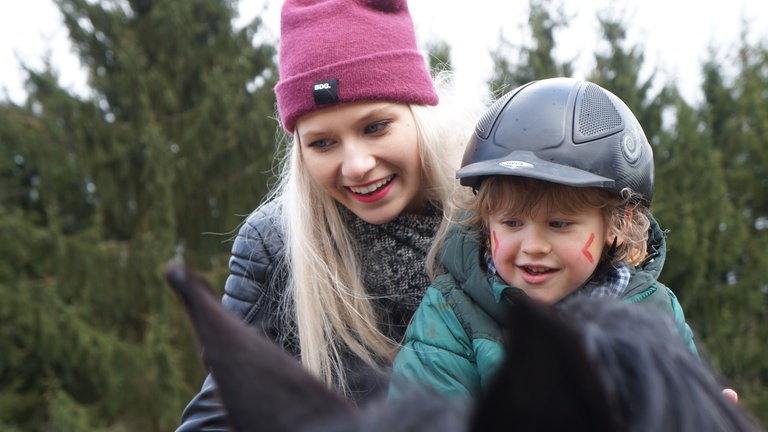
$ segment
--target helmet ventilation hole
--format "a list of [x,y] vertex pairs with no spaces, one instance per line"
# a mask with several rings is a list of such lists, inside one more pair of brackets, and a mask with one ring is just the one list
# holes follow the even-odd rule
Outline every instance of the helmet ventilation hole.
[[503,109],[509,99],[513,96],[515,92],[509,92],[494,102],[478,122],[476,128],[476,133],[483,139],[487,139],[490,134],[491,130],[500,110]]
[[578,131],[583,139],[578,141],[581,142],[609,135],[622,130],[623,126],[622,118],[616,108],[607,95],[601,88],[594,84],[590,83],[585,88],[577,116],[578,122]]

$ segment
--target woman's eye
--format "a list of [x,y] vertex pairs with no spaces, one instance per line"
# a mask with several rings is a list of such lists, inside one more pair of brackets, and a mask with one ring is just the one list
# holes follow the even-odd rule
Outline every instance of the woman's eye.
[[385,121],[380,121],[369,125],[365,127],[365,134],[376,134],[384,132],[392,122],[389,120],[383,120]]
[[323,140],[318,140],[310,142],[308,146],[308,147],[313,148],[319,150],[323,150],[330,146],[332,144],[332,140],[328,139],[321,139]]

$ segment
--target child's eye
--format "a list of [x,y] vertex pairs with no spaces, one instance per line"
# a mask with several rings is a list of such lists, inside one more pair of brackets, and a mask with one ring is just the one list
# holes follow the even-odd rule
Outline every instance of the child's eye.
[[551,227],[555,228],[560,229],[568,227],[572,223],[565,221],[551,221],[550,224]]
[[520,221],[518,220],[503,220],[502,223],[503,225],[508,227],[511,228],[516,228],[522,225]]
[[380,134],[386,131],[392,122],[389,120],[382,120],[366,126],[364,130],[365,134]]

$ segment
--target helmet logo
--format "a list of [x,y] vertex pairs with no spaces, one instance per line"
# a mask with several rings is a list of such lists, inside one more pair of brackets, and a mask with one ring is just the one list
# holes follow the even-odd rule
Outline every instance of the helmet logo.
[[639,141],[634,138],[633,134],[627,134],[623,137],[622,144],[622,150],[626,160],[631,164],[637,161],[640,155],[641,151],[641,147],[638,142]]
[[522,161],[518,161],[512,160],[514,161],[503,161],[498,164],[502,166],[513,170],[519,169],[523,169],[534,168],[534,165],[530,163]]

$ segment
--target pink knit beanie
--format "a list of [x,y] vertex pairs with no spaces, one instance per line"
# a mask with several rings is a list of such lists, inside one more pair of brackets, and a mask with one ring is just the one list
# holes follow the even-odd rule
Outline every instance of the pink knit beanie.
[[413,25],[406,0],[285,0],[282,8],[279,65],[280,80],[275,88],[279,113],[284,127],[289,133],[293,133],[297,118],[306,113],[340,103],[365,100],[388,100],[407,103],[434,105],[439,101],[425,61],[418,50]]

